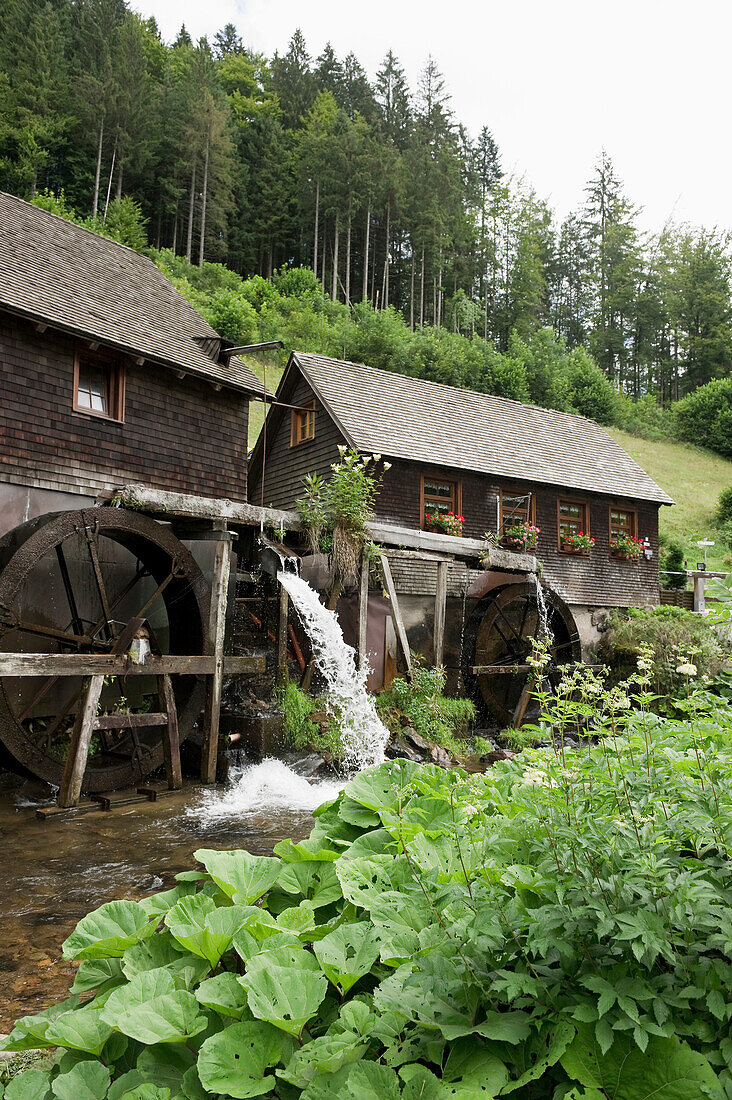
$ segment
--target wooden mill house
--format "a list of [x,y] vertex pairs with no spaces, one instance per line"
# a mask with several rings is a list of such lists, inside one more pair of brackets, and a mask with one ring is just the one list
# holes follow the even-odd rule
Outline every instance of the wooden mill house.
[[[373,537],[392,546],[387,555],[409,646],[434,661],[434,597],[444,585],[449,602],[445,635],[437,657],[468,685],[478,677],[483,695],[499,721],[510,720],[519,677],[474,673],[476,667],[525,664],[528,638],[537,628],[536,574],[540,567],[558,661],[590,653],[612,608],[658,604],[658,511],[673,501],[598,424],[581,417],[321,356],[296,352],[291,356],[266,422],[250,460],[250,500],[289,510],[301,494],[306,473],[328,477],[342,445],[389,460],[376,504]],[[394,650],[399,648],[389,604],[374,590],[369,601],[368,624],[373,686],[379,686],[394,673]],[[464,518],[461,538],[434,532],[451,515]],[[510,533],[523,525],[538,528],[523,545]],[[635,557],[626,556],[616,547],[635,541]],[[340,613],[347,625],[354,613],[345,601]]]

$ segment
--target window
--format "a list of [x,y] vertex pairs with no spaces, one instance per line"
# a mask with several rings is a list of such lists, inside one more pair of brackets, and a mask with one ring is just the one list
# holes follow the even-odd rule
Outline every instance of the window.
[[559,550],[569,549],[565,544],[565,540],[570,537],[582,534],[589,535],[589,509],[587,503],[559,498],[558,503],[558,526]]
[[297,409],[292,409],[291,430],[291,446],[295,446],[306,441],[314,438],[315,434],[315,402],[313,401]]
[[499,525],[501,533],[508,527],[524,523],[533,523],[535,511],[535,498],[533,493],[515,489],[500,490],[500,516]]
[[637,538],[637,514],[635,510],[619,509],[612,507],[610,509],[610,520],[609,529],[611,542],[615,541],[620,537],[624,537]]
[[427,518],[431,516],[447,516],[450,512],[457,516],[461,511],[461,501],[460,482],[452,479],[422,475],[422,529],[433,529],[437,526]]
[[75,361],[73,406],[75,411],[119,421],[123,421],[124,411],[124,370],[122,362],[116,357],[107,353],[95,352],[88,349],[78,349]]

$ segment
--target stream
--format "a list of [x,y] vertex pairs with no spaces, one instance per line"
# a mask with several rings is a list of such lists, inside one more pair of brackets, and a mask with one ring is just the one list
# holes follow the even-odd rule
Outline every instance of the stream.
[[61,945],[83,914],[114,898],[138,899],[174,885],[173,875],[194,866],[192,853],[199,847],[244,847],[256,854],[270,854],[274,845],[284,837],[303,838],[313,826],[312,809],[336,795],[342,783],[324,780],[312,783],[297,775],[280,760],[267,760],[262,763],[234,770],[227,788],[206,789],[191,786],[156,803],[137,804],[109,812],[95,812],[57,820],[38,821],[28,787],[9,778],[0,791],[0,825],[5,873],[0,881],[0,1035],[9,1031],[16,1018],[39,1011],[66,996],[76,968],[61,960]]

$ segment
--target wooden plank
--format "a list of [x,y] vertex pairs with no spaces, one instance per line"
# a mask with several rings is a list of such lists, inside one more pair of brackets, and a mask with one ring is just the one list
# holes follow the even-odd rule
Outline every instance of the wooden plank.
[[435,667],[441,667],[443,664],[446,615],[447,586],[449,563],[441,560],[437,565],[436,593],[435,600],[434,627],[434,661]]
[[400,548],[430,551],[458,558],[477,558],[486,552],[487,546],[484,540],[452,536],[440,533],[423,531],[412,528],[399,526],[371,520],[367,525],[367,531],[372,539],[382,545]]
[[528,676],[521,693],[514,712],[512,721],[514,729],[518,729],[522,726],[527,708],[531,699],[532,692],[534,688],[534,682],[532,677]]
[[485,674],[494,675],[514,675],[530,671],[531,666],[527,664],[511,664],[509,665],[490,665],[474,666],[471,672],[475,675]]
[[280,584],[279,599],[279,609],[277,631],[277,666],[276,681],[279,686],[283,686],[286,682],[288,677],[287,661],[288,629],[289,597],[287,590]]
[[358,633],[357,652],[359,669],[368,661],[367,647],[368,601],[369,573],[370,563],[367,554],[363,553],[361,561],[359,592],[358,619]]
[[396,591],[387,556],[383,551],[380,556],[381,567],[390,604],[391,613],[398,641],[406,668],[406,679],[411,679],[412,672],[411,657],[406,631],[399,607]]
[[104,682],[104,676],[92,676],[87,686],[82,706],[76,717],[57,800],[60,807],[66,808],[78,806],[93,728],[93,723]]
[[300,516],[295,512],[260,507],[251,504],[151,488],[141,484],[128,484],[114,492],[113,499],[121,505],[139,511],[168,518],[175,516],[211,520],[223,520],[235,525],[259,527],[263,525],[271,529],[300,530]]
[[204,739],[201,757],[201,778],[204,783],[211,784],[215,783],[218,746],[221,695],[224,672],[224,646],[228,590],[232,556],[232,542],[228,539],[221,539],[217,545],[214,567],[208,642],[214,658],[214,668],[207,685],[206,701],[204,717]]
[[167,713],[139,713],[98,715],[93,719],[92,726],[93,730],[106,729],[116,729],[137,728],[147,726],[167,725],[168,721]]
[[182,776],[179,733],[176,703],[171,681],[170,675],[164,675],[157,680],[167,714],[167,727],[163,742],[164,756],[168,786],[170,790],[182,789]]
[[[144,663],[133,663],[125,654],[51,654],[5,653],[0,655],[0,676],[24,677],[29,676],[82,676],[181,675],[212,675],[216,666],[214,655],[150,655]],[[265,671],[265,658],[258,656],[224,657],[223,666],[224,674],[256,674]]]

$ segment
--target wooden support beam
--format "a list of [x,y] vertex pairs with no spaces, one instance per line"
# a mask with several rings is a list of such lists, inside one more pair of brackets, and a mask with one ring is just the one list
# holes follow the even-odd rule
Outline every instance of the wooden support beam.
[[78,806],[87,761],[94,720],[104,682],[104,676],[91,676],[83,694],[83,703],[76,717],[58,796],[58,805],[63,808]]
[[280,584],[279,597],[279,609],[277,631],[277,663],[276,684],[281,687],[286,683],[288,675],[287,662],[288,630],[289,597],[286,589]]
[[215,783],[218,746],[221,695],[224,672],[224,644],[228,590],[232,556],[232,541],[227,537],[218,541],[215,558],[209,629],[209,647],[214,657],[214,668],[208,683],[204,719],[204,739],[201,758],[201,778],[204,783],[211,784]]
[[120,729],[137,728],[149,726],[162,726],[168,724],[168,713],[156,712],[154,713],[139,713],[98,715],[93,719],[92,726],[93,730],[108,729]]
[[520,729],[523,723],[526,711],[529,704],[534,686],[534,682],[533,677],[529,676],[524,685],[513,714],[512,724],[514,729]]
[[706,579],[705,574],[701,574],[697,572],[693,576],[693,611],[702,613],[705,612],[705,597]]
[[[149,655],[143,663],[132,662],[126,654],[53,654],[5,653],[0,655],[0,677],[94,676],[185,675],[212,675],[216,667],[215,655]],[[223,661],[223,673],[227,675],[259,674],[265,671],[265,658],[261,656],[224,656]]]
[[164,675],[158,679],[158,689],[165,707],[167,718],[167,727],[163,742],[164,756],[167,780],[169,789],[173,790],[182,789],[182,775],[179,734],[176,703],[171,681],[169,675]]
[[406,668],[406,678],[411,680],[412,672],[411,656],[405,627],[400,610],[396,591],[388,559],[383,551],[380,556],[380,561],[386,589],[390,603],[391,613],[399,646],[401,650]]
[[437,566],[436,593],[435,600],[434,627],[434,661],[435,667],[443,666],[446,616],[447,586],[449,563],[445,561],[438,561]]
[[370,562],[365,552],[361,560],[359,592],[358,639],[357,646],[358,665],[361,669],[368,660],[367,647],[368,596]]

